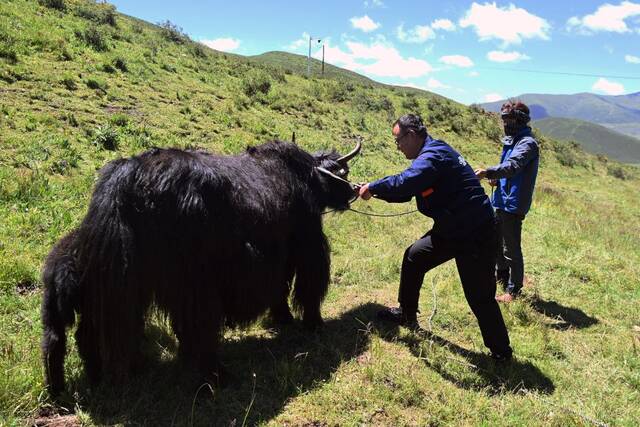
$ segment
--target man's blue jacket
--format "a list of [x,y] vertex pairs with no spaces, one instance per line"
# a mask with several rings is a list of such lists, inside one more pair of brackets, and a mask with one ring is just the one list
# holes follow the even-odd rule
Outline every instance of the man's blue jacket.
[[415,196],[418,210],[434,220],[433,232],[453,240],[460,240],[469,236],[480,226],[484,225],[494,218],[494,213],[490,202],[473,170],[462,156],[446,143],[427,136],[420,152],[409,168],[397,175],[389,176],[373,182],[369,184],[369,190],[374,196],[390,202],[406,202]]
[[526,127],[513,137],[503,137],[503,149],[499,165],[487,169],[487,179],[499,179],[498,184],[493,196],[493,206],[497,209],[524,216],[529,211],[532,201],[533,193],[537,175],[539,162],[539,148],[537,142],[532,135],[530,127]]

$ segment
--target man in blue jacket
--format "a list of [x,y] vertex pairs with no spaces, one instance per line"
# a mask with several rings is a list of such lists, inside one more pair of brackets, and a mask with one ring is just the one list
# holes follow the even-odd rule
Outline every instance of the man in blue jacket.
[[451,259],[455,259],[466,299],[478,322],[485,345],[491,350],[492,357],[501,361],[510,359],[512,355],[508,334],[500,309],[495,299],[496,284],[494,271],[497,244],[495,217],[491,204],[473,170],[462,156],[446,143],[430,138],[420,116],[409,114],[399,118],[394,124],[392,131],[397,147],[412,163],[408,168],[399,174],[387,177],[361,186],[359,194],[364,201],[373,196],[389,202],[406,202],[415,197],[419,212],[434,219],[433,228],[405,251],[402,266],[398,299],[401,307],[387,309],[380,312],[378,317],[416,328],[419,293],[426,272]]
[[505,134],[500,164],[489,168],[476,170],[476,174],[479,179],[488,178],[491,184],[496,186],[492,201],[496,212],[502,245],[498,251],[496,270],[496,279],[502,283],[505,293],[495,298],[500,302],[511,302],[520,292],[523,285],[524,273],[524,264],[521,246],[521,237],[522,223],[531,205],[539,165],[539,148],[537,142],[533,137],[528,123],[530,120],[529,109],[524,103],[509,101],[502,106],[501,111]]

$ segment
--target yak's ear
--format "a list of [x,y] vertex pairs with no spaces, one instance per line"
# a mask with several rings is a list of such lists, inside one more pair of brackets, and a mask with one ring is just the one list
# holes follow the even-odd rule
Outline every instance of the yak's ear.
[[296,141],[296,139],[295,130],[292,134],[292,140],[291,138],[292,143],[294,143],[295,145]]

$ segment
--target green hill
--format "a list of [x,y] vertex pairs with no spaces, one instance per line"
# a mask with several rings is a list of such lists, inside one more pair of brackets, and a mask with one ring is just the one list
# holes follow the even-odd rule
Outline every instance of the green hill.
[[623,162],[636,164],[640,163],[640,140],[612,130],[603,126],[577,119],[557,118],[550,117],[532,122],[532,126],[536,128],[546,136],[560,140],[572,141],[576,141],[587,151],[596,154],[602,154],[619,161]]
[[[370,217],[351,212],[324,216],[325,229],[332,246],[331,288],[322,309],[327,325],[320,334],[306,334],[298,324],[277,331],[259,322],[247,329],[226,331],[220,359],[233,377],[226,388],[212,389],[175,363],[176,341],[166,320],[153,315],[143,347],[149,362],[125,386],[89,388],[71,334],[66,369],[69,391],[60,402],[51,402],[42,384],[43,370],[39,352],[41,283],[38,277],[44,258],[56,240],[76,226],[84,215],[99,168],[115,158],[133,155],[154,146],[197,147],[230,155],[271,138],[288,138],[294,130],[304,149],[350,148],[356,135],[364,137],[363,153],[353,164],[351,180],[368,181],[408,166],[391,140],[390,125],[398,115],[412,111],[422,113],[432,134],[453,144],[475,168],[497,162],[501,132],[496,116],[425,92],[400,89],[358,79],[305,77],[302,72],[210,50],[189,40],[170,22],[158,27],[117,13],[108,5],[79,0],[3,0],[0,4],[0,375],[0,425],[152,425],[583,425],[592,421],[631,426],[639,419],[640,362],[638,329],[640,260],[640,207],[637,190],[640,180],[636,169],[598,158],[569,145],[541,136],[542,158],[535,202],[523,228],[528,280],[524,298],[502,308],[517,358],[510,366],[496,366],[488,359],[474,318],[465,301],[454,262],[447,263],[426,275],[418,319],[428,332],[419,333],[375,322],[375,312],[382,305],[395,304],[401,257],[406,247],[430,228],[431,221],[417,214],[393,218]],[[355,209],[372,213],[404,213],[415,206],[356,201]]]

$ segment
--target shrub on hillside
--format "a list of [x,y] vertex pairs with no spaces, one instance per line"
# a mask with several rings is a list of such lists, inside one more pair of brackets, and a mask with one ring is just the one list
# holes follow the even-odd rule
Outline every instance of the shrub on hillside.
[[108,86],[106,82],[103,80],[98,79],[94,78],[88,78],[86,82],[87,87],[105,92]]
[[69,75],[66,75],[62,78],[61,83],[66,89],[71,90],[75,90],[77,89],[77,85],[73,76]]
[[627,180],[631,177],[629,173],[622,167],[618,165],[608,165],[607,168],[607,173],[612,176],[618,179],[623,180]]
[[259,70],[253,70],[246,75],[243,79],[241,84],[243,92],[250,98],[254,97],[259,94],[266,95],[269,91],[271,87],[271,82],[270,78],[266,73]]
[[169,41],[180,44],[182,44],[189,40],[188,34],[184,33],[182,28],[173,23],[168,20],[156,24],[160,27],[162,36]]
[[123,72],[128,72],[128,66],[127,62],[124,58],[120,57],[117,57],[113,59],[113,66]]
[[81,38],[90,46],[97,51],[105,51],[109,49],[107,38],[102,30],[98,27],[90,26],[81,34]]
[[553,147],[557,160],[564,166],[572,168],[576,166],[585,166],[584,161],[578,156],[577,152],[579,149],[579,144],[575,142],[565,143],[567,142],[556,142]]
[[408,94],[403,100],[401,105],[405,112],[410,113],[418,113],[420,109],[420,105],[418,100],[416,96],[413,94]]
[[78,5],[75,11],[75,15],[99,24],[109,25],[113,27],[117,27],[115,6],[107,3],[101,3],[97,4],[92,2],[86,2]]
[[66,8],[65,0],[38,0],[38,3],[45,7],[46,7],[62,11],[64,11]]
[[97,147],[112,151],[117,150],[119,141],[119,135],[116,129],[115,129],[108,124],[99,127],[95,130],[93,142]]

